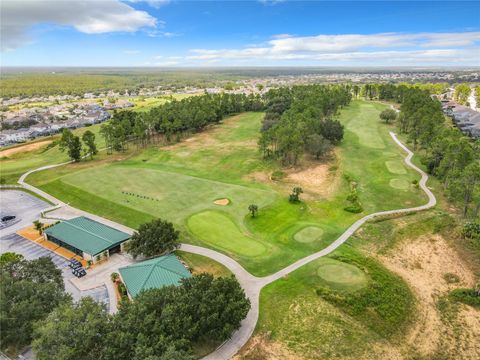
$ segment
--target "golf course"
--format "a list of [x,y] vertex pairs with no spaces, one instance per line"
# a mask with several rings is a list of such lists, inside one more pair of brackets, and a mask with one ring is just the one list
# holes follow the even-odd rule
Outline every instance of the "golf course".
[[[157,217],[172,221],[181,232],[182,242],[200,245],[220,251],[235,259],[254,275],[261,276],[270,274],[309,254],[324,248],[332,242],[352,223],[369,213],[418,205],[425,202],[425,194],[413,185],[414,180],[419,180],[418,174],[403,165],[404,155],[388,134],[391,128],[380,121],[379,114],[387,106],[380,103],[356,100],[339,112],[338,119],[345,127],[344,139],[330,160],[316,161],[305,156],[305,160],[295,168],[281,168],[277,161],[263,159],[257,146],[263,112],[248,112],[229,117],[222,122],[172,145],[141,148],[132,145],[126,152],[108,156],[103,154],[96,159],[32,174],[26,179],[31,184],[74,206],[135,228],[145,222]],[[353,213],[343,210],[349,203],[347,199],[352,186],[356,187],[363,212]],[[295,185],[304,189],[300,203],[290,203],[287,196]],[[251,217],[247,207],[255,203],[259,210],[255,217]],[[215,203],[220,199],[227,199],[224,204]],[[278,178],[271,174],[285,174]]]

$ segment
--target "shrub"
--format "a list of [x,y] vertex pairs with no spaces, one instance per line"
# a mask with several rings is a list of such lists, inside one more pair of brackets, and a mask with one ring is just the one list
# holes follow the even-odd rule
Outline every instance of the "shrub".
[[123,282],[118,282],[117,284],[117,288],[120,294],[122,300],[128,298],[128,295],[126,287]]
[[449,294],[449,298],[453,301],[459,302],[478,308],[480,308],[480,292],[474,289],[468,288],[458,288],[460,289],[455,289],[450,292]]
[[356,191],[352,191],[347,197],[347,200],[351,202],[355,202],[354,203],[358,202],[358,193],[357,195]]
[[456,274],[451,273],[447,273],[443,275],[444,280],[449,284],[456,283],[457,283],[461,280],[460,279]]
[[119,278],[119,274],[115,272],[114,271],[111,275],[111,279],[113,283],[114,282],[115,283]]
[[271,175],[271,179],[275,181],[277,181],[283,179],[286,175],[286,173],[282,171],[274,171]]
[[303,192],[302,188],[298,187],[294,187],[291,194],[289,196],[289,202],[293,203],[297,203],[301,201],[300,200],[299,197],[302,192],[303,194]]
[[480,240],[480,223],[472,222],[468,222],[464,224],[462,232],[464,237],[470,239]]
[[363,211],[363,207],[359,204],[355,204],[345,207],[344,210],[348,212],[355,213],[361,213]]

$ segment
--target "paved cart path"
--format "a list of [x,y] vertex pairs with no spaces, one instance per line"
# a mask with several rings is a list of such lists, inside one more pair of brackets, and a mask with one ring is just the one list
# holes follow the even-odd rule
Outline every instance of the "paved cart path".
[[[433,208],[436,204],[436,198],[426,185],[428,178],[427,174],[410,161],[414,154],[404,145],[398,139],[394,132],[389,132],[392,138],[407,154],[404,160],[406,164],[422,175],[418,186],[427,194],[428,202],[424,205],[411,208],[383,211],[367,215],[354,223],[337,239],[327,247],[315,253],[303,258],[273,274],[263,277],[256,277],[244,269],[238,262],[224,254],[208,248],[186,244],[181,245],[180,250],[206,256],[224,265],[235,275],[251,302],[251,308],[247,316],[242,322],[241,327],[231,337],[212,353],[206,356],[203,360],[218,360],[229,359],[235,355],[251,337],[257,323],[259,312],[259,299],[261,288],[285,276],[312,261],[331,253],[346,241],[366,222],[377,217],[415,212]],[[35,172],[62,166],[70,162],[60,164],[50,165],[29,171],[20,177],[18,183],[25,188],[45,198],[55,204],[55,208],[66,208],[123,231],[133,233],[134,229],[129,228],[117,223],[72,207],[39,189],[25,182],[28,175]]]

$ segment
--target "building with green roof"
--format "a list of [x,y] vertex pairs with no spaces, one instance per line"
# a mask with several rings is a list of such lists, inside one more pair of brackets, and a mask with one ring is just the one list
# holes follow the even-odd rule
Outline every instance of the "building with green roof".
[[159,257],[134,264],[119,269],[120,274],[129,294],[132,298],[139,294],[144,289],[160,288],[165,286],[174,285],[179,285],[181,279],[191,277],[191,274],[175,255],[170,254],[168,255]]
[[44,230],[44,235],[46,239],[55,243],[71,251],[87,260],[95,262],[122,250],[122,245],[132,237],[128,234],[83,216],[58,223]]

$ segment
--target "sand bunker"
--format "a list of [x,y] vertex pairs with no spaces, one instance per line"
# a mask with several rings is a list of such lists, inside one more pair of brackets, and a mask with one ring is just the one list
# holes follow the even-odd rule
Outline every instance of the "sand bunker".
[[228,205],[230,202],[230,200],[226,198],[222,198],[224,199],[218,199],[214,201],[214,203],[215,205],[224,206]]

